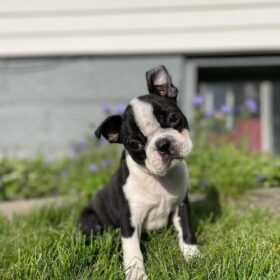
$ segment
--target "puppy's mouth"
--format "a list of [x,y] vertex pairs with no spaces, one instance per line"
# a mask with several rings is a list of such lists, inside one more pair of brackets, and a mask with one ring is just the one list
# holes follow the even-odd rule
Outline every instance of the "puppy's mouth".
[[184,158],[183,156],[175,155],[162,155],[163,162],[166,167],[167,168],[171,167],[173,164],[174,163],[178,162],[185,159]]
[[171,169],[184,160],[185,157],[177,155],[161,155],[160,165],[157,166],[155,165],[148,166],[148,170],[153,174],[159,176],[163,176]]

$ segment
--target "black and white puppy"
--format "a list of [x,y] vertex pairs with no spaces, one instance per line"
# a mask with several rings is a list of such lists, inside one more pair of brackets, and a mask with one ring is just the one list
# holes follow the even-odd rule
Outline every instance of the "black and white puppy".
[[101,233],[103,229],[110,226],[120,228],[122,240],[124,265],[126,271],[127,279],[146,279],[142,252],[140,248],[140,236],[142,230],[159,229],[166,225],[170,216],[178,233],[180,249],[187,260],[198,252],[191,222],[190,205],[188,198],[188,175],[187,166],[184,159],[192,150],[192,144],[189,133],[187,119],[177,105],[176,99],[178,90],[172,83],[171,77],[164,66],[159,66],[147,72],[146,77],[150,94],[135,98],[130,102],[122,116],[114,115],[107,118],[98,128],[95,133],[98,138],[103,136],[111,143],[120,143],[124,145],[125,149],[122,155],[119,168],[105,187],[98,192],[93,202],[83,210],[80,219],[81,230],[86,234],[94,234]]

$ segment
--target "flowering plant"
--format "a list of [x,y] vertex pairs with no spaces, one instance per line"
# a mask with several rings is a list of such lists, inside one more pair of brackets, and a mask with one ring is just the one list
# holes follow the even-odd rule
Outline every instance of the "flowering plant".
[[233,114],[233,109],[230,105],[224,104],[221,106],[219,110],[214,110],[214,108],[206,109],[205,111],[205,101],[202,95],[198,94],[195,94],[192,100],[193,110],[194,113],[192,123],[193,131],[192,135],[197,146],[206,146],[209,142],[209,138],[218,133],[224,133],[227,131],[226,122],[227,117]]

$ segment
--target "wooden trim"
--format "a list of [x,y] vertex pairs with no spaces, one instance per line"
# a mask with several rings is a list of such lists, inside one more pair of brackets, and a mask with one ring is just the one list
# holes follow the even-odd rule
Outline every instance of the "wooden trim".
[[215,32],[179,33],[169,33],[161,34],[157,33],[120,35],[114,34],[108,35],[92,36],[89,34],[77,34],[78,36],[71,36],[67,34],[58,34],[48,37],[30,37],[10,38],[0,39],[0,57],[35,56],[64,55],[81,55],[92,54],[96,55],[121,54],[145,54],[180,53],[209,53],[243,51],[279,51],[280,47],[280,29],[278,30],[240,30],[237,32],[231,31]]

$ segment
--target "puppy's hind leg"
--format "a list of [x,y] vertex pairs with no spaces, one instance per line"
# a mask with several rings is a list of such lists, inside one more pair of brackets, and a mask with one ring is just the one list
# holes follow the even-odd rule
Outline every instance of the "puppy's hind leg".
[[93,236],[101,233],[103,229],[103,227],[98,218],[94,210],[89,206],[82,210],[79,220],[79,225],[82,232],[84,234],[89,238],[92,234]]

